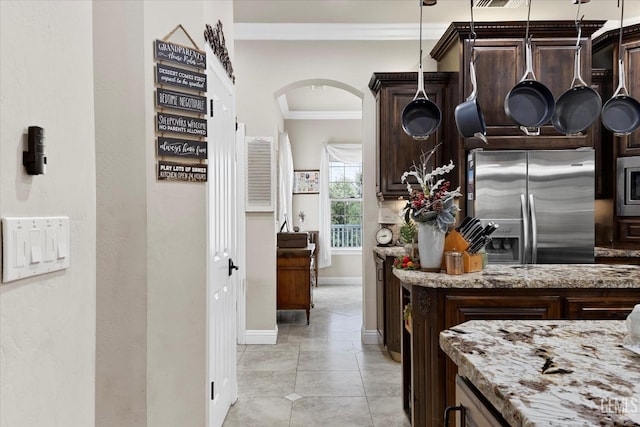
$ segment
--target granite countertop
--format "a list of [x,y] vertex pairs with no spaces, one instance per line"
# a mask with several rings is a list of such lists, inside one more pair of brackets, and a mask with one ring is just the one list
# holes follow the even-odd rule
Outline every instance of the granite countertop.
[[[374,253],[384,256],[390,256],[394,257],[399,256],[403,256],[407,254],[407,252],[404,246],[386,246],[388,247],[380,246],[374,246],[373,249]],[[417,247],[416,250],[417,252]]]
[[595,247],[594,252],[595,256],[598,257],[608,258],[609,257],[632,258],[640,258],[640,250],[626,249],[618,249],[602,247]]
[[440,333],[440,347],[458,365],[458,374],[467,377],[512,426],[568,427],[573,426],[640,426],[640,355],[621,346],[626,331],[625,323],[621,321],[589,321],[585,320],[565,321],[540,320],[526,321],[476,321],[466,322]]
[[[594,247],[594,255],[597,257],[602,257],[606,258],[609,257],[632,258],[640,258],[640,250],[626,249],[617,249],[602,247]],[[406,254],[406,249],[402,246],[392,246],[386,247],[374,246],[373,249],[374,252],[383,256],[402,256]]]
[[541,264],[525,265],[489,264],[482,272],[468,273],[460,275],[448,275],[444,273],[432,273],[415,270],[402,270],[394,268],[393,272],[403,283],[434,288],[633,288],[640,287],[640,266],[601,264]]

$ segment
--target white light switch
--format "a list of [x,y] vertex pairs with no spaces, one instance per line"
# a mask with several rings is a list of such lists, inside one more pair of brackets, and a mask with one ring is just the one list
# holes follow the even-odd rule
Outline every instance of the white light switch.
[[28,245],[27,231],[21,228],[17,230],[14,230],[15,246],[15,260],[14,267],[24,267],[26,264]]
[[42,261],[42,241],[41,234],[42,234],[40,229],[35,228],[30,230],[29,234],[30,238],[29,237],[30,243],[30,263],[33,264],[38,263]]
[[56,229],[49,223],[45,230],[44,251],[44,261],[49,262],[53,261],[55,256],[56,250]]
[[2,228],[3,262],[2,281],[7,282],[64,269],[70,266],[69,251],[70,247],[69,224],[69,217],[29,217],[25,218],[2,218]]

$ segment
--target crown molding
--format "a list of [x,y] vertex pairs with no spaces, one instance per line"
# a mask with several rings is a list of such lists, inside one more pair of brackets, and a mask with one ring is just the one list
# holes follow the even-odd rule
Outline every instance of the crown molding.
[[[419,24],[369,24],[299,23],[234,23],[234,40],[241,40],[360,40],[419,40],[420,28]],[[422,25],[423,40],[438,40],[444,33],[450,23],[434,23]]]

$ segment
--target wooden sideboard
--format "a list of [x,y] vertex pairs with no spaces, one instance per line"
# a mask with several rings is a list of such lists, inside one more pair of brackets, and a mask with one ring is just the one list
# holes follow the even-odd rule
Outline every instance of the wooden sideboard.
[[312,259],[315,249],[315,244],[310,244],[305,248],[277,248],[277,310],[305,310],[306,314],[307,324],[309,324],[310,312],[312,305],[312,288],[311,284],[312,276]]

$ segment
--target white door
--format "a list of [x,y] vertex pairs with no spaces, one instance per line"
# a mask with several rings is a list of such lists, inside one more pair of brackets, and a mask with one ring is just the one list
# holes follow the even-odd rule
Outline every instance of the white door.
[[207,45],[207,63],[208,137],[208,181],[207,185],[208,227],[208,282],[207,301],[208,323],[208,374],[209,378],[207,394],[209,400],[208,409],[208,427],[217,427],[222,425],[230,406],[237,398],[236,365],[236,302],[237,274],[233,274],[233,261],[236,254],[237,231],[236,226],[236,200],[235,95],[233,86],[211,49]]

